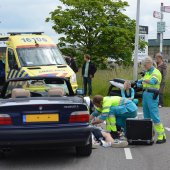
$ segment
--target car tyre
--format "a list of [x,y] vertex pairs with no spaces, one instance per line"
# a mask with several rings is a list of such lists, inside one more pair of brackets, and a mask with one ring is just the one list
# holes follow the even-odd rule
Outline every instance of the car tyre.
[[76,149],[76,154],[79,156],[90,156],[92,152],[92,139],[90,136],[89,142],[90,143],[84,146],[77,146]]

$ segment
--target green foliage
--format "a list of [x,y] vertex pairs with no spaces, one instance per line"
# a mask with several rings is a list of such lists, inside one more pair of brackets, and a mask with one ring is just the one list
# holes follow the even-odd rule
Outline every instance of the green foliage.
[[65,36],[60,38],[60,41],[66,43],[73,45],[76,45],[77,49],[83,53],[87,53],[97,57],[96,61],[101,63],[103,58],[112,57],[115,59],[122,59],[126,62],[130,62],[133,50],[134,50],[135,25],[135,21],[130,19],[130,18],[121,12],[129,5],[126,1],[120,0],[116,1],[108,0],[60,0],[64,5],[63,7],[59,6],[52,12],[50,18],[45,19],[47,22],[52,21],[53,23],[53,28],[56,32],[60,34],[64,34]]

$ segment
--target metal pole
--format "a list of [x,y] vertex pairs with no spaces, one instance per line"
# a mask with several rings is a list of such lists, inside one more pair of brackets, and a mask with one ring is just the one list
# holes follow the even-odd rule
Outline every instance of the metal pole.
[[135,80],[137,80],[138,70],[138,50],[139,36],[139,25],[140,11],[140,0],[137,0],[137,5],[136,20],[136,28],[135,43],[135,48],[134,63],[133,78]]
[[[163,32],[161,32],[160,35],[160,53],[164,52],[163,51]],[[163,18],[163,8],[162,10],[163,6],[163,3],[161,3],[160,11],[161,15],[161,20],[160,21],[162,26]]]

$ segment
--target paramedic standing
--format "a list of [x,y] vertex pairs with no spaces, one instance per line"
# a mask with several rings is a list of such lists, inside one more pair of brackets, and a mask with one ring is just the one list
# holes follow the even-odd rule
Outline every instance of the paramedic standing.
[[85,61],[82,68],[82,74],[84,86],[84,95],[87,95],[87,84],[88,86],[88,95],[90,96],[92,93],[92,78],[93,78],[95,73],[97,70],[97,69],[94,63],[92,63],[90,59],[91,59],[90,55],[86,54],[85,53],[84,58]]
[[161,123],[158,106],[159,98],[159,91],[160,85],[162,78],[160,71],[153,66],[153,61],[151,57],[146,57],[144,61],[144,66],[146,71],[144,77],[140,80],[138,80],[138,86],[143,85],[143,99],[142,104],[143,106],[144,118],[150,118],[153,120],[155,129],[158,135],[157,141],[156,142],[157,144],[161,144],[166,142],[166,136],[164,128],[162,123]]
[[161,108],[163,105],[163,94],[165,86],[166,77],[167,73],[167,64],[163,61],[163,57],[162,54],[158,53],[157,53],[155,57],[157,65],[157,69],[161,72],[162,78],[161,85],[160,83],[159,96],[159,107]]

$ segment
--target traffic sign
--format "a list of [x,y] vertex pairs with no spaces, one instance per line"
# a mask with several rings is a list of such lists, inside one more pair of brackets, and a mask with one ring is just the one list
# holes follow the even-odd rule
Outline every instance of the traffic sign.
[[157,22],[157,31],[158,33],[162,33],[165,32],[165,22]]
[[154,11],[153,14],[153,16],[154,18],[163,19],[163,14],[159,13],[161,12]]
[[139,26],[139,34],[148,34],[148,26]]
[[163,6],[163,12],[165,12],[170,13],[170,6]]

